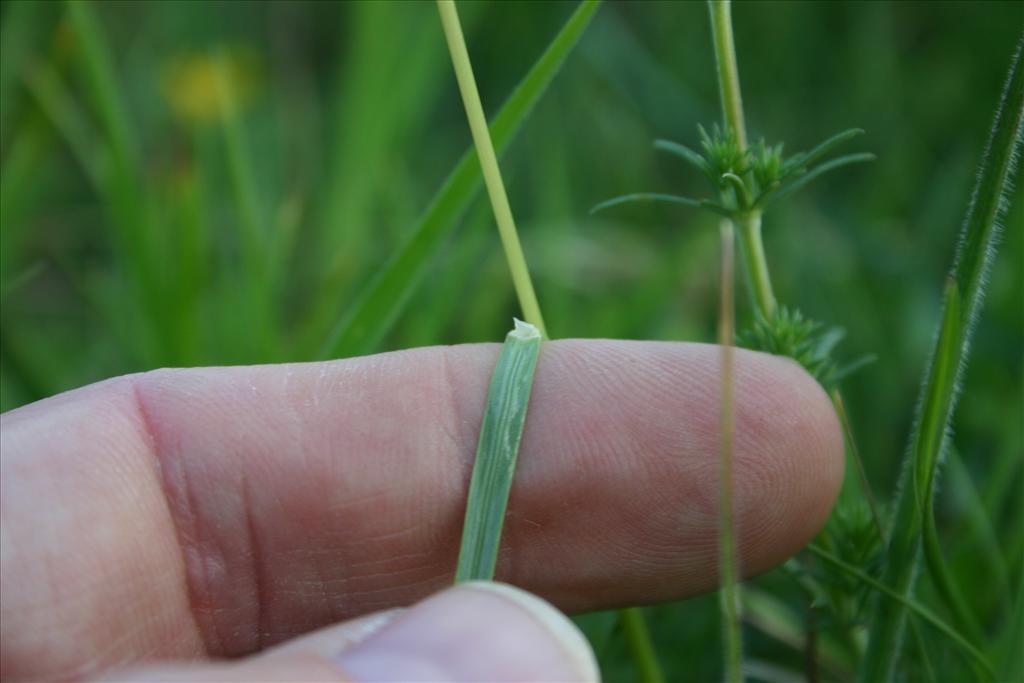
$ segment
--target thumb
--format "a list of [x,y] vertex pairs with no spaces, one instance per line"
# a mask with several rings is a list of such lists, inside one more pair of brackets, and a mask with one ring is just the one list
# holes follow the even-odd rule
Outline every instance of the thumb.
[[110,680],[139,682],[174,681],[232,682],[241,681],[321,681],[355,683],[410,681],[598,681],[600,676],[589,644],[571,621],[544,600],[509,585],[487,582],[473,582],[447,589],[407,609],[379,613],[318,631],[239,662],[149,667],[119,674]]

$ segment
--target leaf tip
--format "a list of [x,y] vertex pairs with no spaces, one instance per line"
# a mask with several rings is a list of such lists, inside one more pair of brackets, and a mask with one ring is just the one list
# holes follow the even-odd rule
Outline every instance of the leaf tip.
[[522,321],[517,318],[513,318],[514,322],[514,328],[509,332],[509,336],[513,336],[524,340],[539,339],[541,336],[539,329],[535,326],[527,322]]

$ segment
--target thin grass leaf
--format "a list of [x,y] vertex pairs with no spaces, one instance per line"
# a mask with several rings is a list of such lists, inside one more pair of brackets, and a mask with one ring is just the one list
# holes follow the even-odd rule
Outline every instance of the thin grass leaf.
[[138,316],[131,316],[137,326],[137,337],[148,365],[162,365],[171,356],[166,341],[173,338],[169,318],[160,314],[165,305],[159,273],[159,257],[152,245],[152,218],[135,129],[118,86],[112,51],[90,3],[85,0],[70,0],[67,4],[67,16],[82,58],[78,61],[86,84],[90,102],[98,118],[108,152],[109,162],[105,179],[104,202],[110,216],[109,224],[113,245],[118,254],[118,261],[126,267],[139,310]]
[[[999,218],[1007,207],[1006,191],[1012,182],[1024,115],[1024,70],[1021,63],[1022,42],[1017,46],[986,149],[977,181],[963,226],[952,273],[946,287],[943,321],[923,384],[909,451],[900,482],[888,556],[883,579],[902,598],[910,598],[920,562],[923,518],[921,505],[929,500],[936,481],[943,447],[956,402],[956,389],[966,363],[973,326],[983,295],[982,283],[994,257]],[[869,629],[869,645],[860,679],[866,683],[892,679],[901,650],[906,612],[904,602],[881,601]]]
[[1001,664],[999,681],[1017,681],[1024,680],[1024,657],[1020,657],[1020,645],[1024,640],[1024,572],[1021,572],[1021,576],[1010,622],[1001,644]]
[[[405,242],[335,326],[318,355],[322,359],[371,353],[392,326],[444,241],[452,232],[482,184],[481,169],[471,148],[463,156]],[[500,154],[507,146],[576,44],[600,5],[600,0],[584,0],[508,99],[490,125],[490,133],[496,152]]]
[[932,494],[926,501],[924,507],[923,544],[925,557],[930,575],[940,596],[954,619],[955,625],[974,643],[982,643],[983,633],[980,625],[966,601],[944,559],[935,519],[933,497],[935,492],[933,487]]
[[[397,186],[393,167],[396,155],[413,148],[430,133],[430,116],[408,114],[430,111],[435,100],[444,92],[439,83],[447,75],[445,47],[434,31],[424,30],[434,9],[423,3],[383,2],[346,2],[336,29],[350,37],[345,49],[338,51],[337,72],[324,173],[318,186],[320,201],[312,207],[321,274],[317,281],[316,322],[335,322],[338,287],[359,281],[361,274],[377,270],[374,259],[395,241],[389,230],[382,234],[379,208],[394,205],[402,190]],[[395,227],[408,228],[396,216]]]
[[919,660],[921,663],[924,674],[923,683],[937,683],[937,679],[931,662],[931,658],[927,648],[917,620],[910,620],[910,627],[915,644],[919,652]]
[[[966,467],[959,452],[953,445],[949,443],[946,454],[946,463],[949,469],[950,482],[948,487],[956,492],[965,505],[964,516],[969,535],[979,546],[979,551],[986,559],[985,566],[987,573],[986,583],[991,586],[989,593],[1002,596],[1011,594],[1010,581],[1010,572],[1005,554],[1006,548],[1000,544],[994,521],[984,503],[972,476]],[[1000,604],[1006,608],[1004,613],[1009,614],[1009,603],[1000,599]],[[987,467],[992,476],[1000,476]],[[1015,480],[1011,474],[1010,479]]]
[[463,533],[454,582],[493,579],[508,500],[527,412],[528,404],[541,343],[541,335],[538,328],[516,319],[514,329],[508,333],[491,380],[469,491]]
[[707,162],[700,154],[689,148],[677,142],[661,139],[659,139],[654,142],[655,149],[666,151],[679,157],[691,164],[700,171],[715,185],[715,180],[713,171]]
[[893,602],[908,610],[943,634],[963,652],[968,658],[994,677],[994,671],[984,654],[969,642],[960,634],[927,608],[913,599],[902,594],[897,590],[880,581],[815,544],[811,543],[805,547],[808,551],[868,585],[888,598],[885,602]]
[[856,153],[828,161],[801,175],[797,176],[792,180],[781,184],[778,188],[759,197],[758,204],[765,207],[779,200],[800,189],[827,172],[852,164],[872,161],[876,159],[876,155],[869,153]]
[[25,72],[24,83],[45,116],[64,139],[70,151],[97,192],[104,192],[103,180],[106,162],[103,158],[104,150],[98,149],[93,141],[96,137],[96,133],[74,100],[56,69],[49,62],[41,62]]
[[234,286],[237,290],[237,305],[244,323],[238,327],[246,332],[231,340],[243,353],[242,358],[247,362],[273,362],[276,358],[274,343],[273,297],[270,287],[269,237],[264,219],[265,211],[261,204],[254,174],[254,157],[248,144],[230,74],[227,54],[222,50],[210,56],[215,69],[220,109],[219,116],[235,218],[234,223],[239,249],[239,259],[235,266],[237,270]]

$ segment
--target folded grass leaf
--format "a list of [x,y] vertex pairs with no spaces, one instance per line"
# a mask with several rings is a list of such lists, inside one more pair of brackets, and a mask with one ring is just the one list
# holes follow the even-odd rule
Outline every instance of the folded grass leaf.
[[541,333],[533,325],[516,320],[514,329],[508,333],[491,380],[469,491],[459,557],[455,577],[456,582],[493,579],[504,521],[541,342]]

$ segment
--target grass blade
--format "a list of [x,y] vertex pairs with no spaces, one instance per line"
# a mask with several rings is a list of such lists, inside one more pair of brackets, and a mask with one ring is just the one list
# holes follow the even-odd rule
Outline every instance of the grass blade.
[[[451,233],[482,184],[481,170],[470,149],[462,158],[413,230],[409,238],[368,286],[335,327],[318,355],[322,358],[343,357],[372,352],[391,327],[443,242]],[[518,86],[490,124],[490,133],[496,152],[501,154],[580,38],[599,6],[599,0],[584,0]]]
[[107,162],[102,157],[102,150],[96,149],[92,141],[97,135],[90,127],[55,68],[47,62],[41,62],[26,72],[24,79],[27,90],[34,98],[40,109],[53,126],[65,140],[72,155],[79,164],[89,181],[98,192],[103,192],[103,169]]
[[239,248],[238,271],[234,286],[238,289],[237,304],[241,312],[239,328],[247,331],[233,342],[241,349],[244,362],[273,362],[276,358],[273,340],[273,302],[270,290],[269,273],[268,232],[263,218],[266,213],[261,203],[253,170],[255,166],[241,118],[242,114],[231,78],[227,53],[222,49],[210,55],[210,61],[214,68],[219,100],[219,121],[235,215],[234,226]]
[[541,342],[540,331],[532,325],[516,320],[514,329],[508,333],[491,380],[469,491],[463,533],[454,582],[493,579],[507,505]]
[[[921,556],[922,507],[936,483],[942,448],[955,405],[956,389],[967,358],[972,329],[982,298],[982,284],[994,255],[998,220],[1007,206],[1006,191],[1011,184],[1024,116],[1024,71],[1021,64],[1021,42],[1014,56],[961,234],[953,269],[946,291],[943,321],[922,389],[908,462],[904,468],[896,504],[889,550],[883,581],[905,600],[911,595]],[[907,607],[905,601],[882,601],[871,622],[869,645],[860,680],[867,682],[891,679],[900,653]]]
[[91,4],[85,0],[70,0],[67,5],[67,16],[81,56],[79,63],[87,87],[90,103],[95,111],[108,149],[108,165],[103,195],[110,218],[111,236],[120,264],[124,265],[131,280],[139,309],[138,334],[147,364],[160,365],[171,356],[166,340],[173,338],[165,317],[159,313],[164,307],[158,257],[152,243],[152,217],[136,132],[118,83],[111,47],[94,12]]

